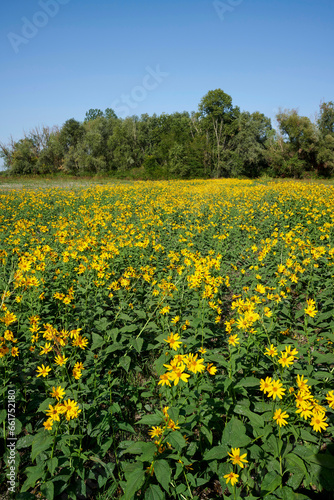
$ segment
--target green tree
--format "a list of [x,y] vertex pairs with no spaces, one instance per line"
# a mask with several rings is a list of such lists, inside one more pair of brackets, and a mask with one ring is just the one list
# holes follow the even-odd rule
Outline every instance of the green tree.
[[320,104],[320,114],[317,122],[319,133],[319,144],[317,154],[318,170],[320,175],[328,176],[334,174],[334,104],[332,101]]
[[232,176],[242,175],[250,177],[257,177],[266,167],[266,142],[270,135],[272,130],[270,119],[263,114],[258,112],[251,113],[247,112],[241,112],[237,119],[237,132],[231,140],[232,153],[226,161],[231,163],[230,168]]
[[99,117],[103,117],[104,115],[103,111],[102,111],[99,109],[90,109],[86,112],[84,121],[86,122],[92,120],[94,120]]
[[81,139],[84,133],[84,129],[82,124],[78,121],[73,118],[71,118],[64,123],[61,129],[59,139],[61,145],[63,150],[64,155],[68,153],[71,147],[75,147]]
[[12,174],[24,175],[29,174],[35,174],[39,173],[37,165],[38,159],[36,148],[34,142],[31,138],[26,138],[23,139],[16,142],[12,156],[12,161],[10,170]]
[[[311,122],[309,118],[299,115],[296,109],[291,110],[281,111],[276,118],[278,122],[280,130],[289,147],[289,154],[291,158],[299,159],[298,163],[299,167],[303,163],[305,171],[317,171],[317,161],[318,137],[316,125]],[[296,163],[294,159],[292,163]]]
[[232,107],[232,98],[221,89],[216,89],[207,93],[200,102],[199,107],[199,116],[201,120],[201,124],[207,136],[207,142],[211,149],[211,153],[213,160],[213,170],[212,174],[216,177],[223,175],[229,175],[229,172],[224,163],[228,157],[231,146],[230,142],[236,131],[236,119],[240,112],[239,107]]

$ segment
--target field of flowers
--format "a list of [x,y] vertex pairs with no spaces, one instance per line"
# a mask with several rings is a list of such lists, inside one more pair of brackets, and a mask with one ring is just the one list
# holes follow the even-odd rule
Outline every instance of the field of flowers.
[[94,186],[86,189],[13,189],[0,192],[0,344],[1,396],[0,493],[20,499],[134,499],[153,500],[174,499],[332,499],[334,488],[334,378],[334,187],[314,183],[225,180],[198,180]]

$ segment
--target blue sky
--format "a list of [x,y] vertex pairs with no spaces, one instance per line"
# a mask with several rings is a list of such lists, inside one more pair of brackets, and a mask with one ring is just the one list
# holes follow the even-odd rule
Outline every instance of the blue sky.
[[87,109],[114,107],[120,116],[196,110],[201,99],[209,90],[220,88],[232,96],[233,104],[251,112],[258,110],[273,119],[279,108],[298,108],[301,114],[314,118],[321,101],[334,100],[334,65],[333,44],[334,2],[330,0],[178,0],[162,1],[42,0],[13,0],[2,4],[0,20],[1,106],[0,141],[6,142],[11,134],[16,140],[33,127],[43,125],[62,125],[69,117],[83,120]]

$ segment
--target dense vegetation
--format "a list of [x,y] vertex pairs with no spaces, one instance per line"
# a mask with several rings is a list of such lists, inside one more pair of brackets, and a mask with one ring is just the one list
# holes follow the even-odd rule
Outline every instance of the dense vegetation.
[[333,267],[334,187],[295,181],[261,182],[249,180],[204,180],[121,183],[84,189],[9,190],[0,194],[0,494],[6,494],[10,477],[11,495],[18,500],[50,499],[195,500],[216,499],[279,500],[333,499],[334,484],[334,393],[333,389],[334,295]]
[[284,110],[277,115],[279,131],[273,129],[269,118],[259,112],[250,113],[232,105],[232,97],[218,89],[206,94],[201,101],[197,112],[178,112],[171,114],[131,116],[121,120],[110,107],[103,112],[98,109],[90,109],[82,123],[72,118],[65,122],[61,128],[37,128],[18,141],[11,140],[9,144],[0,144],[0,155],[3,159],[7,170],[11,174],[33,174],[50,173],[62,171],[76,175],[89,174],[106,174],[118,177],[150,179],[233,177],[242,176],[253,178],[265,173],[278,177],[331,176],[334,172],[334,102],[321,103],[318,119],[313,124],[309,118],[299,115],[296,110]]

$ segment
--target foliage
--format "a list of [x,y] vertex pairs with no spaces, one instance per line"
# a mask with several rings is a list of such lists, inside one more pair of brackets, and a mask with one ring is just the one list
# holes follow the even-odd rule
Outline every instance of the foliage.
[[1,487],[5,489],[9,452],[5,445],[9,430],[7,417],[8,389],[15,391],[16,472],[18,481],[16,498],[81,498],[164,499],[245,498],[250,499],[331,498],[334,490],[332,470],[334,462],[333,323],[333,186],[290,182],[267,182],[228,180],[154,182],[98,186],[81,189],[11,190],[0,194],[0,283],[1,455]]

